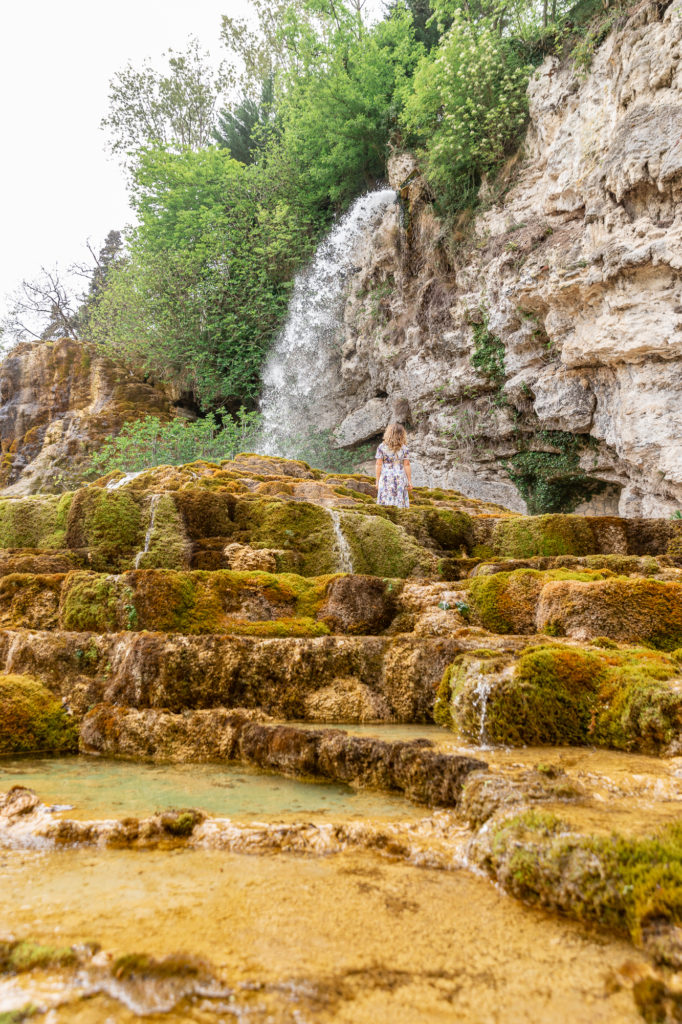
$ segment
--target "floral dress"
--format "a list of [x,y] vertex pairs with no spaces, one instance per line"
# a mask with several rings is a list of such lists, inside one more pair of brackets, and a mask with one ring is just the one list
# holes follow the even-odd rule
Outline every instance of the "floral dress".
[[403,465],[404,461],[409,458],[409,448],[404,445],[396,453],[382,442],[377,449],[376,459],[382,459],[382,468],[378,486],[377,503],[381,505],[388,505],[409,508],[408,480]]

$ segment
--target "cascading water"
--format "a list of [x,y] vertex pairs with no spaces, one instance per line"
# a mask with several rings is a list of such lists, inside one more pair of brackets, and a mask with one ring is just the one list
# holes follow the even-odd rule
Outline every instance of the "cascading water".
[[144,549],[137,553],[135,560],[135,569],[139,569],[141,560],[149,550],[155,522],[158,503],[162,495],[160,494],[154,494],[151,499],[150,506],[150,518],[148,528],[145,537]]
[[358,199],[320,245],[311,264],[297,276],[286,322],[264,367],[261,409],[264,424],[258,450],[266,454],[294,457],[301,455],[307,437],[320,426],[320,410],[329,391],[334,362],[338,355],[337,338],[342,322],[344,294],[361,239],[379,223],[385,212],[397,197],[393,190],[383,189],[366,194]]
[[354,570],[353,565],[352,551],[341,527],[341,515],[339,511],[332,509],[327,509],[331,518],[335,535],[335,551],[338,563],[336,571],[352,574]]

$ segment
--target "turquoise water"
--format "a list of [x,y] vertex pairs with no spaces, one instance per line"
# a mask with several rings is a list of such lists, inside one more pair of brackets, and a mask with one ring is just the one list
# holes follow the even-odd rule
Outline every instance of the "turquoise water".
[[0,792],[20,783],[34,790],[44,802],[51,805],[72,805],[67,816],[85,818],[143,816],[172,807],[194,807],[213,815],[250,820],[294,816],[373,818],[400,820],[423,817],[425,811],[399,796],[366,791],[356,791],[342,784],[303,782],[234,765],[191,764],[150,764],[94,758],[81,755],[61,758],[0,759]]

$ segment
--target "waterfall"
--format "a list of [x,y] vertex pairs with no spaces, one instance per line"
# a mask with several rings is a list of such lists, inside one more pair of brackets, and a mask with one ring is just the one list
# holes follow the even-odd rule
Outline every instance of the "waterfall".
[[141,559],[149,550],[153,531],[155,523],[156,514],[158,503],[162,495],[160,494],[154,494],[151,499],[150,506],[150,518],[148,528],[145,537],[144,549],[137,553],[134,565],[135,569],[139,569]]
[[378,225],[385,212],[397,197],[393,190],[385,189],[365,194],[357,200],[320,245],[310,265],[296,276],[286,323],[276,340],[264,368],[261,407],[263,425],[259,448],[265,454],[296,457],[310,432],[319,428],[321,410],[329,396],[335,361],[338,357],[338,334],[342,326],[344,297],[348,279],[356,264],[357,249],[366,233]]
[[108,482],[105,489],[112,490],[116,490],[124,486],[142,474],[145,470],[140,470],[142,471],[130,472],[125,473],[124,476],[116,480]]
[[473,703],[478,713],[480,722],[479,735],[479,743],[483,745],[487,742],[486,721],[488,702],[491,691],[491,680],[481,675],[474,689],[473,699]]
[[354,570],[353,566],[352,551],[344,534],[341,527],[341,516],[339,511],[332,509],[328,509],[332,522],[335,535],[335,549],[338,561],[337,571],[352,574]]

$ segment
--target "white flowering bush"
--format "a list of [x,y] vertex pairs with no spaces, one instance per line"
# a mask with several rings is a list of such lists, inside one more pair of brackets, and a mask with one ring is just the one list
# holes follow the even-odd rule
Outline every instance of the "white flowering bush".
[[501,35],[492,18],[472,22],[459,10],[438,46],[421,59],[414,80],[414,89],[405,106],[403,124],[413,141],[421,143],[426,159],[427,172],[435,191],[452,210],[471,204],[483,174],[496,168],[517,139],[527,117],[527,86],[532,67],[522,62],[510,39]]

